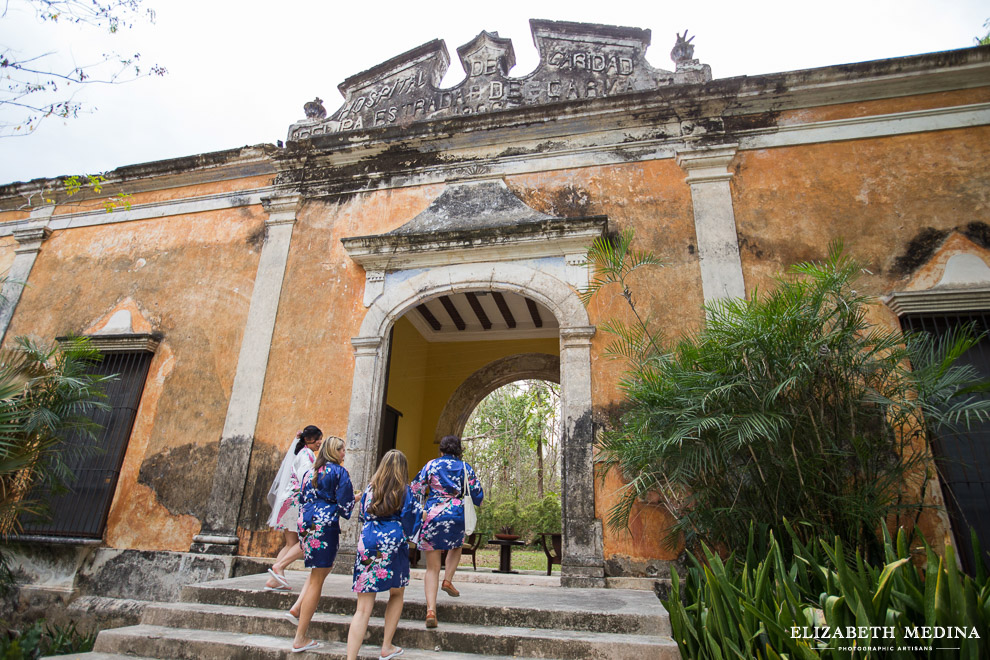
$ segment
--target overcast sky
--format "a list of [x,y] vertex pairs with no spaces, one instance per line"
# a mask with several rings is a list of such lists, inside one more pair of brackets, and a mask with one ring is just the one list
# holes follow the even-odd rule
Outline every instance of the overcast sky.
[[668,57],[677,31],[691,30],[697,58],[711,66],[715,78],[776,72],[900,56],[972,46],[990,12],[988,0],[835,0],[828,2],[718,0],[617,2],[611,1],[388,2],[381,0],[143,0],[156,14],[155,23],[140,22],[112,37],[98,30],[40,23],[21,0],[7,0],[8,11],[0,20],[0,44],[31,55],[52,50],[81,64],[110,49],[123,53],[140,52],[142,63],[166,66],[169,74],[114,86],[85,86],[74,98],[98,109],[74,120],[48,119],[28,137],[0,138],[0,183],[69,174],[102,172],[120,166],[283,140],[291,123],[303,117],[303,103],[319,95],[330,114],[343,102],[336,86],[345,78],[436,37],[444,39],[453,60],[442,86],[452,86],[464,78],[455,50],[484,29],[513,40],[517,63],[509,75],[522,76],[536,68],[537,56],[527,20],[534,18],[650,28],[653,41],[646,58],[657,68],[674,69]]

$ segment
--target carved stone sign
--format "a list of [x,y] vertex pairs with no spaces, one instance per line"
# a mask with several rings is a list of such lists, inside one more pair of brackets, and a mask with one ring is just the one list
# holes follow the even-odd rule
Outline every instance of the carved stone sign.
[[653,68],[644,57],[651,38],[651,31],[635,28],[537,20],[529,21],[541,63],[531,74],[513,79],[507,75],[516,62],[511,41],[485,31],[456,50],[467,77],[455,86],[444,90],[438,86],[449,65],[449,55],[443,40],[433,40],[343,81],[338,87],[345,98],[344,104],[328,118],[310,115],[290,127],[289,141],[325,134],[410,123],[453,116],[491,112],[527,105],[536,105],[613,96],[674,84],[703,82],[711,79],[710,67],[691,58],[693,51],[679,34],[675,72]]

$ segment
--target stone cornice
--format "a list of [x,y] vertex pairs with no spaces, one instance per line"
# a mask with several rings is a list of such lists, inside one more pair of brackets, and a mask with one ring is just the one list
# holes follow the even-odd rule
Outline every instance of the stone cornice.
[[[92,346],[103,353],[124,352],[155,352],[160,344],[162,336],[158,334],[144,334],[108,334],[104,335],[96,334],[86,336]],[[55,339],[60,343],[72,339],[67,336],[60,336]]]
[[592,241],[604,232],[608,220],[603,216],[575,219],[557,219],[505,228],[426,233],[415,235],[398,235],[388,234],[340,239],[345,249],[353,260],[370,272],[425,268],[451,264],[513,259],[530,259],[557,256],[563,257],[586,252]]
[[[275,173],[273,157],[282,151],[278,147],[268,144],[252,146],[214,152],[208,152],[184,157],[123,166],[108,172],[100,194],[96,196],[84,189],[72,197],[72,202],[82,202],[92,199],[100,199],[120,193],[135,194],[237,179]],[[27,200],[55,197],[59,204],[66,202],[66,195],[62,193],[64,177],[36,179],[26,182],[14,182],[0,186],[0,211],[17,209]]]
[[978,311],[990,310],[990,286],[977,288],[935,289],[920,291],[895,292],[883,298],[883,302],[898,316],[913,314],[931,314]]
[[[83,227],[168,217],[180,215],[262,204],[263,197],[276,191],[276,188],[261,188],[193,197],[183,197],[144,204],[135,204],[129,209],[120,208],[108,213],[102,208],[81,212],[56,215],[49,220],[47,226],[54,231]],[[12,235],[21,230],[29,228],[37,223],[33,216],[26,219],[0,224],[0,236]]]

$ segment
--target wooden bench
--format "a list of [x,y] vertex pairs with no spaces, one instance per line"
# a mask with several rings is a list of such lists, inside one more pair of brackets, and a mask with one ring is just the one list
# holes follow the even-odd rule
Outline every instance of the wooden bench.
[[[562,534],[558,533],[541,533],[540,538],[542,547],[547,559],[547,574],[549,577],[552,573],[552,566],[555,564],[560,565],[562,557]],[[547,537],[550,537],[550,544],[548,548]]]

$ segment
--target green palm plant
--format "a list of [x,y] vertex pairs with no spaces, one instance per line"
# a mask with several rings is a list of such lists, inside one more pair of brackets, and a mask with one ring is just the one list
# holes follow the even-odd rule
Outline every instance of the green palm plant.
[[[24,337],[17,337],[14,348],[0,350],[0,537],[4,538],[18,530],[21,515],[44,515],[46,502],[29,493],[33,487],[43,483],[54,493],[64,492],[73,477],[64,460],[67,448],[63,441],[69,433],[95,441],[97,427],[88,415],[91,411],[105,407],[103,388],[113,377],[88,373],[101,356],[86,338],[74,338],[53,347]],[[86,451],[85,443],[72,446],[71,451]]]
[[580,299],[587,306],[595,295],[610,285],[619,285],[622,295],[637,320],[632,326],[617,320],[610,320],[602,325],[602,330],[618,338],[605,349],[608,355],[625,358],[631,361],[639,361],[641,357],[659,351],[661,336],[651,330],[649,320],[642,317],[636,307],[630,286],[630,275],[645,266],[664,266],[663,261],[651,251],[633,249],[634,233],[631,229],[620,233],[601,236],[595,239],[587,255],[594,274],[588,286],[579,292]]
[[[834,244],[824,262],[796,264],[769,294],[755,293],[750,300],[728,299],[706,304],[706,323],[698,333],[661,352],[654,345],[627,344],[626,353],[640,351],[621,382],[628,406],[617,427],[601,434],[598,461],[604,468],[620,470],[628,482],[608,518],[611,526],[625,527],[636,500],[656,492],[676,519],[665,540],[674,546],[683,534],[690,546],[700,539],[718,547],[738,547],[745,542],[751,520],[782,537],[785,517],[806,533],[840,537],[856,548],[877,551],[876,524],[892,515],[919,516],[932,475],[927,441],[933,434],[990,418],[990,402],[977,395],[986,388],[972,369],[955,361],[978,340],[971,332],[959,331],[940,338],[894,332],[868,323],[867,312],[873,300],[852,288],[861,268]],[[914,492],[904,487],[907,482],[922,483]]]
[[[65,492],[74,477],[65,460],[68,451],[90,451],[99,449],[82,441],[69,446],[63,441],[70,433],[80,439],[95,440],[96,426],[89,416],[94,409],[105,409],[103,386],[114,377],[90,374],[93,364],[100,359],[100,353],[85,338],[74,338],[53,347],[24,337],[17,337],[14,347],[0,350],[0,541],[19,531],[23,516],[42,517],[47,514],[48,496]],[[11,578],[4,555],[0,550],[0,592],[9,587]]]

